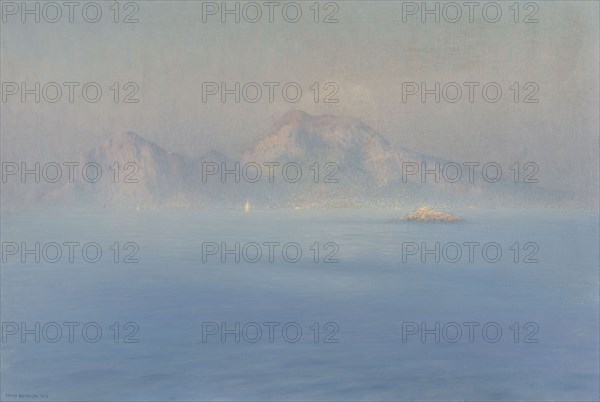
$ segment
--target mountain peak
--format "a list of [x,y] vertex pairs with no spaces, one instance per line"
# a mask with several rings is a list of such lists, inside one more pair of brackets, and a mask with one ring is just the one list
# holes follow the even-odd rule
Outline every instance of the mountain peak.
[[145,142],[151,142],[147,140],[142,136],[132,131],[120,131],[109,137],[108,141],[110,141],[113,143],[130,143],[137,144]]
[[258,140],[244,155],[244,160],[259,161],[293,161],[310,165],[315,162],[329,163],[333,162],[340,167],[340,172],[353,181],[363,178],[373,183],[386,183],[396,177],[401,170],[399,165],[406,155],[400,153],[382,136],[356,117],[340,116],[328,114],[315,116],[299,110],[293,110],[285,114],[273,131],[268,135]]
[[154,142],[147,139],[141,135],[131,131],[122,131],[114,134],[98,147],[97,150],[102,150],[108,154],[115,153],[128,153],[132,155],[138,155],[142,152],[149,152],[159,154],[167,153],[163,148]]

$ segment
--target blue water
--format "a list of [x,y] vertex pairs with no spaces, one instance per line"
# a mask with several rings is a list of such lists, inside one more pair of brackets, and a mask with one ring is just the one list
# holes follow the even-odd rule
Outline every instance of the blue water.
[[[69,342],[65,331],[56,343],[11,334],[2,345],[1,400],[10,400],[9,394],[34,394],[50,400],[420,400],[447,399],[494,400],[599,400],[599,293],[598,216],[597,212],[456,210],[466,221],[459,224],[392,223],[392,219],[410,211],[351,209],[320,211],[254,211],[246,216],[240,211],[151,211],[108,213],[72,211],[2,215],[2,242],[98,242],[103,248],[103,260],[94,264],[83,261],[79,253],[71,264],[64,257],[59,263],[21,263],[18,256],[9,256],[1,271],[2,322],[44,323],[97,322],[104,332],[96,344],[83,340],[80,327],[75,329],[74,342]],[[298,242],[304,254],[298,263],[285,262],[279,253],[272,264],[264,256],[258,263],[234,262],[231,255],[225,264],[215,255],[202,263],[202,242]],[[503,257],[496,263],[487,262],[476,251],[474,262],[433,262],[432,256],[423,264],[418,255],[402,260],[402,243],[461,243],[471,241],[499,243]],[[279,322],[271,344],[265,331],[257,343],[211,335],[203,342],[203,322],[235,324]],[[429,335],[423,343],[419,334],[403,338],[403,323],[425,324],[478,322],[473,343],[466,333],[455,343]],[[137,242],[139,263],[114,263],[110,244]],[[311,244],[338,243],[337,263],[314,263]],[[516,264],[510,245],[535,242],[537,263],[523,263],[523,249]],[[286,323],[296,323],[304,331],[296,344],[282,338],[280,328]],[[488,322],[498,323],[503,332],[496,344],[482,338],[481,327]],[[123,343],[127,322],[135,322],[137,343]],[[116,322],[121,326],[117,344],[110,326]],[[311,327],[316,321],[321,326],[317,343]],[[517,321],[520,328],[516,344],[511,326]],[[330,252],[320,251],[319,262]],[[523,342],[528,334],[536,343]]]

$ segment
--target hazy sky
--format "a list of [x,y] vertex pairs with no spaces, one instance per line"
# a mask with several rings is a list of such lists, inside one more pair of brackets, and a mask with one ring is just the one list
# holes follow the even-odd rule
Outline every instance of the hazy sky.
[[[116,131],[133,130],[171,150],[195,155],[216,147],[235,154],[272,129],[274,122],[290,109],[301,109],[314,114],[330,113],[357,116],[397,145],[459,161],[497,161],[506,165],[534,161],[539,165],[542,184],[581,192],[598,190],[599,10],[597,1],[538,1],[537,23],[515,23],[509,2],[500,2],[504,14],[498,23],[485,22],[480,8],[475,10],[473,24],[464,15],[459,22],[422,23],[416,15],[402,23],[402,2],[338,2],[337,24],[314,23],[310,2],[302,2],[303,16],[299,23],[284,22],[279,8],[275,10],[275,23],[269,23],[265,15],[258,23],[220,23],[218,14],[202,23],[202,1],[141,1],[135,24],[114,23],[110,2],[102,2],[103,18],[96,24],[84,22],[80,10],[75,10],[75,23],[69,23],[65,14],[59,23],[19,22],[19,16],[7,15],[1,29],[1,82],[42,82],[99,82],[104,92],[99,103],[86,103],[76,89],[74,104],[68,104],[65,92],[58,103],[21,103],[15,95],[2,104],[2,157],[20,160],[66,160],[97,145]],[[269,103],[265,91],[261,102],[221,103],[216,95],[202,103],[202,82],[213,82],[298,82],[305,93],[297,104],[285,103],[277,89],[274,103]],[[431,88],[435,83],[498,82],[503,90],[501,101],[487,104],[481,96],[481,86],[475,91],[475,103],[468,103],[465,86],[462,100],[453,104],[444,101],[421,103],[417,95],[402,102],[402,82],[426,82]],[[131,81],[139,84],[139,104],[114,104],[109,86],[116,81],[122,84]],[[315,103],[308,87],[315,83],[335,82],[339,88],[337,104]],[[538,103],[515,103],[509,87],[514,83],[536,82]],[[532,10],[521,9],[521,21]],[[321,18],[333,9],[321,10]],[[129,12],[121,9],[120,19]],[[521,98],[528,92],[521,88]]]

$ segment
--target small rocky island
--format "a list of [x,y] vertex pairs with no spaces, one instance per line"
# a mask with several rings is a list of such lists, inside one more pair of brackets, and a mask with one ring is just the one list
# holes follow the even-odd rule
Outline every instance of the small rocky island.
[[435,209],[425,206],[423,206],[418,208],[412,213],[402,217],[398,219],[399,221],[422,222],[437,222],[452,223],[461,222],[464,220],[462,218],[456,215],[434,210]]

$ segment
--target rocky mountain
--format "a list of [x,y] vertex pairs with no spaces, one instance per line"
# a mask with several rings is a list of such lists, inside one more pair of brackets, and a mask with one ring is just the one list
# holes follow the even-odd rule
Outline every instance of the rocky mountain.
[[[44,196],[42,202],[52,204],[73,204],[96,205],[110,207],[136,207],[140,205],[157,207],[167,205],[190,206],[193,202],[193,184],[196,166],[193,162],[178,154],[166,151],[165,149],[135,133],[122,131],[95,148],[81,155],[77,171],[83,176],[85,164],[94,164],[86,170],[89,181],[79,177],[72,183],[67,183]],[[96,180],[98,170],[93,166],[99,166],[102,171],[101,176]]]
[[410,214],[404,216],[397,219],[398,222],[425,222],[448,223],[454,223],[461,222],[464,220],[459,216],[444,212],[435,210],[433,208],[426,206],[421,206],[415,210]]
[[414,152],[395,148],[382,136],[355,117],[339,117],[331,115],[313,116],[301,111],[290,111],[278,123],[274,131],[258,140],[252,147],[244,153],[244,159],[261,163],[265,161],[294,161],[310,165],[315,162],[322,164],[333,162],[339,166],[339,173],[348,183],[368,181],[377,186],[385,185],[398,178],[403,161],[423,160],[422,156]]
[[[373,205],[388,206],[438,202],[463,205],[531,205],[565,198],[555,190],[503,180],[493,184],[464,180],[454,183],[429,179],[424,182],[419,174],[403,176],[403,163],[418,167],[425,163],[429,168],[438,163],[443,166],[447,161],[395,146],[357,118],[327,115],[313,116],[301,111],[292,111],[283,116],[271,132],[258,140],[237,158],[228,156],[216,150],[192,157],[171,152],[137,134],[129,132],[120,133],[79,157],[79,168],[92,161],[102,167],[102,179],[92,183],[81,179],[56,185],[32,186],[34,191],[13,191],[14,198],[3,195],[3,203],[43,205],[72,205],[127,208],[170,207],[238,207],[249,199],[253,205],[265,207],[328,207]],[[481,175],[478,167],[474,174]]]
[[[462,179],[455,182],[444,180],[441,173],[438,182],[431,173],[424,179],[421,173],[426,169],[433,169],[438,166],[438,173],[451,162],[438,157],[422,154],[405,148],[394,146],[384,137],[356,118],[329,115],[313,116],[301,111],[290,111],[278,122],[271,133],[261,138],[243,154],[243,160],[261,163],[267,161],[294,161],[306,167],[317,162],[323,167],[330,162],[334,162],[337,170],[335,176],[339,182],[335,185],[324,183],[308,183],[290,189],[289,198],[293,204],[306,205],[316,200],[332,205],[387,205],[427,203],[433,201],[467,205],[481,204],[486,205],[538,205],[564,198],[564,194],[539,186],[511,181],[505,171],[504,178],[494,183],[488,183],[483,178],[482,167],[485,162],[474,168],[472,173],[477,179],[469,182],[469,167],[461,165]],[[454,174],[453,168],[448,168],[448,176]],[[418,169],[418,173],[410,174],[409,169]]]

